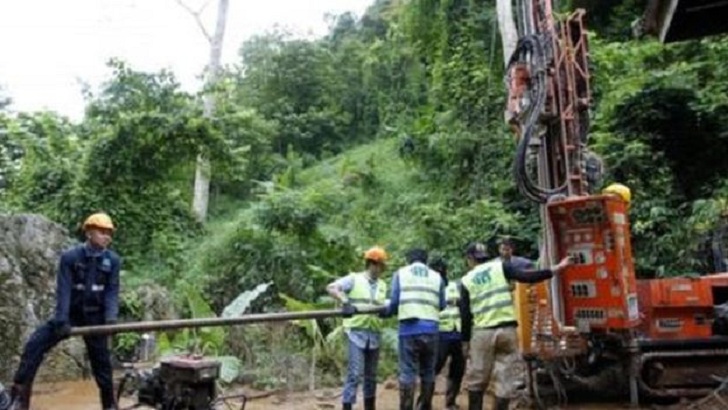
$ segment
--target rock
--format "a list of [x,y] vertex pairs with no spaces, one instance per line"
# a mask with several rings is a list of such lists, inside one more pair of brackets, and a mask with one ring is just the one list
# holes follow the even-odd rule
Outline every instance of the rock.
[[384,389],[389,390],[396,390],[399,388],[399,384],[397,379],[395,378],[390,378],[385,381],[384,385]]
[[[23,345],[34,330],[52,316],[55,305],[55,275],[59,257],[63,251],[73,245],[66,230],[60,225],[38,215],[20,214],[9,216],[0,214],[0,333],[3,339],[0,345],[0,379],[10,382],[18,364]],[[89,373],[84,359],[85,350],[81,339],[73,338],[60,344],[46,357],[37,376],[36,381],[53,381],[65,379],[77,379]]]
[[175,308],[172,296],[167,289],[155,284],[146,284],[134,289],[141,301],[143,314],[142,320],[147,321],[180,319],[179,315]]

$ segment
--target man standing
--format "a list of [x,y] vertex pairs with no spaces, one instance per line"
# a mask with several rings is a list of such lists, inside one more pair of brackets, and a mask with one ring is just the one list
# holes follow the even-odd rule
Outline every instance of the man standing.
[[399,362],[400,410],[412,410],[414,405],[414,391],[417,374],[419,374],[421,385],[420,395],[417,401],[419,410],[430,410],[434,388],[438,338],[439,318],[440,311],[446,306],[445,297],[445,286],[440,275],[426,265],[428,255],[424,249],[413,249],[408,252],[406,257],[408,265],[401,268],[393,275],[391,300],[384,317],[398,313],[399,327],[399,346],[398,350]]
[[456,400],[461,384],[465,369],[465,359],[462,348],[461,325],[460,282],[455,280],[449,281],[447,271],[448,267],[446,261],[442,258],[438,258],[430,263],[430,267],[441,275],[446,287],[446,308],[440,314],[438,355],[435,374],[439,374],[449,356],[450,359],[445,399],[446,410],[457,410]]
[[347,375],[342,400],[344,410],[351,410],[356,400],[357,389],[363,377],[364,383],[363,390],[365,410],[375,410],[376,394],[376,375],[379,357],[380,335],[383,320],[375,315],[364,315],[352,316],[358,309],[375,306],[384,306],[387,294],[387,285],[380,277],[386,266],[387,255],[384,249],[377,247],[373,247],[365,252],[364,257],[366,270],[359,273],[352,273],[328,285],[327,290],[332,297],[342,302],[345,315],[343,326],[348,337],[348,358]]
[[[20,364],[14,377],[14,385],[11,390],[13,405],[15,410],[29,410],[33,381],[46,353],[61,341],[69,337],[71,327],[111,324],[116,323],[118,311],[120,257],[108,248],[114,229],[112,221],[106,213],[97,213],[88,217],[82,226],[87,238],[86,242],[63,253],[60,259],[57,280],[55,316],[32,334],[23,351]],[[103,410],[117,409],[113,390],[111,360],[107,336],[85,336],[84,340],[94,376],[99,389]]]
[[564,258],[558,265],[546,270],[527,271],[514,267],[511,263],[495,260],[488,262],[485,245],[473,242],[466,250],[466,260],[470,270],[462,279],[461,298],[463,309],[462,318],[464,349],[468,351],[470,363],[466,377],[470,410],[482,410],[484,392],[488,386],[493,372],[495,379],[496,410],[507,410],[513,395],[515,380],[514,363],[518,360],[517,323],[513,301],[508,281],[513,280],[525,283],[536,283],[550,278],[570,265],[570,258]]
[[514,254],[516,249],[515,242],[510,237],[504,237],[499,243],[499,260],[504,263],[507,262],[514,266],[517,269],[523,270],[534,269],[535,267],[535,262],[525,257],[517,256]]

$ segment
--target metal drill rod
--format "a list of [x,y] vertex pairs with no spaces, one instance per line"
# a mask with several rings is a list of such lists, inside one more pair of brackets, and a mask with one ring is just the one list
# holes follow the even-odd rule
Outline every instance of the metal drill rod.
[[[318,319],[343,316],[342,311],[337,309],[323,310],[293,312],[251,314],[228,318],[218,318],[220,317],[138,322],[121,323],[110,325],[75,327],[70,329],[70,336],[110,335],[118,333],[155,331],[176,329],[241,325],[266,322]],[[361,308],[354,314],[377,314],[383,311],[384,307]]]

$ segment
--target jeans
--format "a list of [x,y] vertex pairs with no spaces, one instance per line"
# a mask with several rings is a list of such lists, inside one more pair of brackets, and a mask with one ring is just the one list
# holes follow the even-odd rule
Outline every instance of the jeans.
[[399,341],[399,381],[401,385],[407,385],[412,386],[415,384],[417,375],[419,375],[422,384],[434,383],[435,377],[435,367],[437,358],[438,342],[439,334],[424,334],[408,336],[400,336]]
[[376,375],[379,357],[379,349],[361,348],[349,339],[348,342],[348,356],[347,375],[343,393],[342,402],[346,404],[352,404],[356,403],[356,396],[358,387],[361,382],[363,376],[363,394],[365,399],[375,397],[377,380]]

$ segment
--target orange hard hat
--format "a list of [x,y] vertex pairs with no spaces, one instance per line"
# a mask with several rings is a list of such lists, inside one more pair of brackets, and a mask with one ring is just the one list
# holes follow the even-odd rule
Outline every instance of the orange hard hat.
[[367,250],[364,254],[364,259],[373,261],[381,263],[387,260],[388,256],[385,250],[382,247],[376,246]]
[[111,219],[106,213],[95,213],[91,215],[84,221],[83,226],[83,230],[85,231],[89,228],[93,227],[105,229],[114,230],[115,228]]

